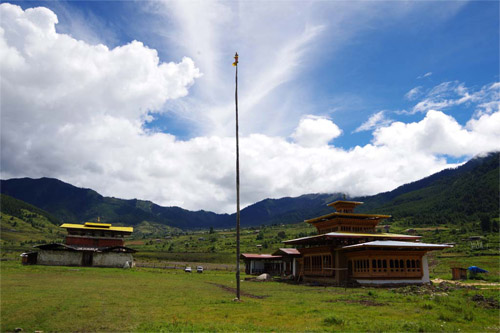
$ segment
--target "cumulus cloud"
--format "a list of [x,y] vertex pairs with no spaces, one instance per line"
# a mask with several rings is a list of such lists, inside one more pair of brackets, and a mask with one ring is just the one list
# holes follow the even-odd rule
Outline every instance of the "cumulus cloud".
[[342,132],[337,125],[330,120],[323,117],[309,115],[301,119],[298,126],[291,136],[295,142],[304,147],[314,147],[326,145],[332,140],[342,134]]
[[[161,205],[176,205],[189,209],[205,209],[221,212],[234,212],[234,163],[235,149],[234,138],[229,135],[205,135],[181,141],[172,135],[145,129],[148,114],[162,110],[166,102],[184,100],[190,86],[203,78],[191,58],[184,58],[178,63],[161,63],[156,52],[137,41],[111,49],[103,45],[92,45],[56,31],[57,17],[49,9],[39,8],[23,10],[17,6],[2,3],[0,29],[1,109],[1,169],[3,178],[20,177],[55,177],[78,186],[93,188],[104,195],[151,200]],[[376,114],[367,129],[375,129],[373,143],[347,150],[327,143],[341,135],[342,131],[333,121],[324,117],[308,116],[297,119],[293,128],[285,135],[243,134],[240,140],[241,164],[242,206],[270,197],[294,196],[312,192],[346,192],[352,195],[374,194],[423,177],[450,166],[440,155],[467,156],[493,149],[499,149],[500,112],[492,108],[462,126],[452,117],[438,111],[429,111],[423,120],[408,124],[399,122],[383,123],[384,113]],[[318,31],[305,29],[299,33],[303,38],[295,50],[300,53],[304,44],[310,42]],[[272,125],[280,118],[260,117]]]
[[500,115],[499,112],[489,115],[484,115],[480,118],[469,121],[466,127],[461,126],[454,118],[439,111],[430,110],[426,115],[424,119],[419,122],[410,123],[394,122],[389,126],[377,129],[374,133],[374,144],[378,146],[385,147],[397,151],[419,152],[431,155],[437,155],[444,154],[457,157],[467,156],[499,149],[500,145],[500,123],[496,121]]
[[385,113],[385,111],[380,111],[376,113],[372,115],[371,115],[369,119],[354,130],[355,134],[356,132],[367,131],[372,130],[382,126],[386,126],[392,122],[392,120],[386,118]]

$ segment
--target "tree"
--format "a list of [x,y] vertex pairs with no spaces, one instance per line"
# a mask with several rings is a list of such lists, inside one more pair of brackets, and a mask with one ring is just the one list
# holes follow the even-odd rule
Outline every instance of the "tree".
[[492,223],[492,231],[495,232],[499,232],[499,225],[498,221],[494,220]]
[[212,227],[210,227],[209,234],[213,234],[214,232],[214,228]]
[[280,233],[279,231],[277,235],[278,237],[278,238],[282,239],[286,238],[286,233],[284,231],[280,231]]
[[483,213],[482,215],[481,213],[479,217],[480,221],[480,226],[482,231],[485,232],[491,232],[491,224],[490,219],[488,215]]

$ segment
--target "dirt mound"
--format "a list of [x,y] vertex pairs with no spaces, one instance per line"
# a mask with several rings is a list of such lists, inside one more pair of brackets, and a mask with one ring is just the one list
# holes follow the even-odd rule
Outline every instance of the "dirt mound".
[[477,304],[485,308],[496,309],[500,309],[500,305],[498,301],[492,297],[488,298],[482,295],[478,294],[477,294],[473,296],[472,295],[471,300]]

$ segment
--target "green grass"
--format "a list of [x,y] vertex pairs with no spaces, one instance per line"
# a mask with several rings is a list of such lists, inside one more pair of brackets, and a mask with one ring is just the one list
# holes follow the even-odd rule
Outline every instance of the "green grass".
[[18,327],[26,331],[163,331],[284,331],[408,331],[412,332],[461,331],[500,331],[498,308],[489,308],[470,299],[476,295],[498,301],[498,290],[483,290],[461,289],[427,294],[417,287],[392,289],[319,287],[273,282],[262,283],[242,281],[242,302],[233,302],[234,294],[220,286],[235,287],[234,273],[207,270],[204,274],[188,274],[178,270],[142,269],[136,268],[127,270],[106,268],[23,266],[16,262],[1,262],[1,331],[11,331]]

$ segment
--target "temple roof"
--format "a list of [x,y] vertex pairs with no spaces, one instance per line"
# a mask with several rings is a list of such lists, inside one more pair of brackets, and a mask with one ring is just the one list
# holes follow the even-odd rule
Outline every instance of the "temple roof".
[[397,239],[416,240],[421,238],[421,236],[408,235],[385,233],[360,233],[338,232],[332,232],[324,234],[300,238],[284,241],[283,243],[287,244],[302,243],[307,243],[308,241],[329,240],[340,238],[372,238],[393,239]]
[[342,249],[348,249],[368,247],[377,247],[400,248],[406,248],[425,249],[429,250],[449,248],[454,246],[450,245],[444,244],[437,244],[414,242],[407,242],[387,240],[376,240],[378,241],[373,241],[365,243],[358,244],[346,246],[342,247]]
[[322,220],[328,220],[339,217],[355,218],[359,218],[369,220],[378,220],[388,218],[392,217],[390,216],[392,215],[370,214],[346,213],[336,212],[333,212],[322,216],[311,219],[305,220],[305,222],[310,223],[320,222]]
[[65,223],[60,226],[61,228],[72,229],[96,230],[102,230],[117,231],[121,232],[132,233],[133,231],[133,227],[114,227],[110,224],[101,223],[87,222],[84,224],[73,224]]
[[342,200],[337,200],[326,205],[329,206],[335,207],[342,206],[350,206],[354,207],[363,204],[363,202],[352,201]]

